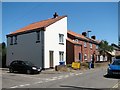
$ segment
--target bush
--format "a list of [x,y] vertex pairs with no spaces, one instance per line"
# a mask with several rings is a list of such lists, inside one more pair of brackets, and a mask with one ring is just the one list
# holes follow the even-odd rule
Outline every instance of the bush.
[[72,64],[67,64],[67,67],[72,67]]

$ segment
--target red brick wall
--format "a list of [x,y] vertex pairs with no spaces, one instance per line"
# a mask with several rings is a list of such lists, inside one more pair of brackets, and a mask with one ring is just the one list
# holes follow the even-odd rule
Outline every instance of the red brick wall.
[[81,46],[79,45],[74,45],[74,61],[79,61],[79,53],[81,53]]
[[[84,47],[84,42],[86,41],[78,40],[78,43],[82,44],[80,45],[82,46],[75,45],[71,43],[68,41],[67,42],[67,55],[66,53],[67,57],[66,55],[67,59],[66,61],[68,61],[66,62],[70,64],[71,63],[75,61],[78,61],[79,59],[79,53],[82,53],[82,60],[83,62],[86,61],[84,62],[90,61],[92,57],[90,56],[93,55],[94,51],[96,55],[98,54],[98,50],[96,50],[96,45],[92,43],[92,48],[90,48],[90,44],[88,41],[86,47]],[[68,38],[72,39],[71,40],[75,39],[75,37],[71,35],[68,34]],[[84,59],[84,55],[86,54],[87,56],[87,60]],[[96,62],[96,58],[95,56],[95,60]]]
[[68,41],[66,41],[66,46],[67,44],[66,51],[66,63],[68,64],[72,64],[73,61],[74,63],[74,45]]
[[[96,45],[94,44],[92,44],[92,48],[90,48],[90,43],[88,41],[85,48],[84,46],[84,42],[86,41],[80,41],[79,39],[79,43],[81,43],[82,47],[82,61],[86,61],[84,58],[84,55],[87,54],[87,61],[89,61],[90,61],[92,57],[90,56],[93,55],[94,51],[97,56],[98,51],[96,49]],[[96,62],[96,58],[95,56],[95,60]]]

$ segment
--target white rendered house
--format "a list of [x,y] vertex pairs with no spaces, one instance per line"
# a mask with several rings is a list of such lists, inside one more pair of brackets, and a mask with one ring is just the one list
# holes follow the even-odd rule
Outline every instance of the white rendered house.
[[59,65],[59,62],[65,62],[66,60],[66,47],[67,29],[67,16],[59,16],[55,13],[53,18],[52,18],[45,20],[39,22],[33,23],[21,29],[11,33],[7,35],[7,65],[8,67],[10,63],[15,60],[31,61],[31,62],[40,67],[45,68],[56,67],[54,66]]

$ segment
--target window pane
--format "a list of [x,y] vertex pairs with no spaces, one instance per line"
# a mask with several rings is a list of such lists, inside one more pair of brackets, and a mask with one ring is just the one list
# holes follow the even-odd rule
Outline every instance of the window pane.
[[15,44],[17,44],[17,36],[15,36]]
[[86,42],[84,42],[84,47],[86,47]]
[[37,36],[37,41],[40,41],[41,32],[39,31],[36,32]]
[[64,61],[64,52],[59,52],[59,55],[60,61]]
[[59,42],[62,43],[64,42],[64,35],[63,34],[59,34]]
[[87,55],[85,53],[84,58],[84,60],[87,60]]
[[13,42],[13,37],[11,37],[10,45],[11,44],[12,46]]

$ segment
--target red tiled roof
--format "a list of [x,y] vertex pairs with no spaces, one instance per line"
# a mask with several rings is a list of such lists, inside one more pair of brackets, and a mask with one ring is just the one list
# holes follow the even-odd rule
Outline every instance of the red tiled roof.
[[33,30],[39,28],[47,27],[48,26],[56,22],[57,21],[58,21],[63,18],[67,16],[59,16],[56,18],[52,18],[45,20],[37,22],[30,24],[29,25],[22,28],[14,32],[10,33],[11,34],[13,35],[19,33]]
[[78,42],[74,41],[69,38],[67,38],[67,41],[72,42],[70,43],[76,44],[79,45],[77,44],[82,45]]
[[87,40],[88,40],[86,37],[80,34],[78,34],[69,30],[68,29],[67,33],[74,36]]
[[78,34],[69,30],[68,29],[67,33],[76,37],[81,38],[88,41],[92,41],[98,43],[100,43],[100,41],[90,38],[88,38],[80,34]]

